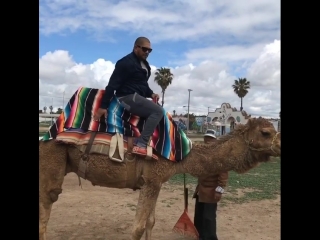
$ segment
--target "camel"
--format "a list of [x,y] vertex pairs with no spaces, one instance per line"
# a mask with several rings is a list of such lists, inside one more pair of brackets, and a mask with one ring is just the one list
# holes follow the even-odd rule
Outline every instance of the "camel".
[[[233,171],[242,174],[259,165],[260,163],[269,161],[271,157],[278,157],[281,153],[281,143],[280,134],[269,121],[263,118],[250,118],[245,125],[239,125],[230,133],[219,138],[215,143],[206,145],[202,144],[194,144],[193,148],[186,158],[179,162],[171,162],[159,156],[159,160],[150,159],[146,160],[145,158],[136,156],[134,160],[127,160],[121,163],[113,161],[105,155],[94,154],[90,154],[90,159],[88,163],[88,170],[86,179],[95,185],[112,188],[127,188],[135,190],[140,189],[139,199],[137,204],[136,213],[131,234],[131,240],[140,240],[145,231],[145,240],[151,240],[152,230],[155,224],[155,208],[160,189],[163,183],[167,181],[175,174],[188,173],[195,177],[204,176],[218,173],[222,171]],[[39,239],[44,240],[52,206],[62,192],[62,186],[65,175],[71,172],[77,173],[79,161],[82,153],[76,146],[60,143],[51,140],[44,142],[39,140],[39,165],[40,169],[39,178],[40,182],[39,193],[39,207],[40,211],[39,222]]]

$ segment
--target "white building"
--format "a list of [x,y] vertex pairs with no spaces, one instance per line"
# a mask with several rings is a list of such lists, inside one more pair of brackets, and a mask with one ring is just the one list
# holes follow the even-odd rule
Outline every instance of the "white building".
[[213,112],[209,112],[207,116],[207,123],[215,125],[215,122],[219,122],[221,127],[222,126],[226,126],[231,127],[235,124],[246,124],[247,120],[252,116],[246,113],[246,111],[237,111],[237,109],[236,108],[232,108],[230,104],[228,103],[223,103],[220,108],[218,108]]
[[[248,120],[251,116],[246,113],[246,111],[239,111],[235,108],[232,108],[230,104],[228,103],[223,103],[220,108],[218,108],[213,112],[209,112],[207,116],[206,123],[207,126],[208,124],[208,128],[214,127],[222,135],[232,130],[238,124],[246,124]],[[280,125],[278,120],[270,120],[273,124],[275,128],[279,131],[280,131]]]

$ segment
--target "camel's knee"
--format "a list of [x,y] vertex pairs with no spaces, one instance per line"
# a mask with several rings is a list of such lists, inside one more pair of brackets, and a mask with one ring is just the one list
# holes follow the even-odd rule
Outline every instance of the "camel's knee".
[[135,227],[134,228],[132,232],[132,240],[140,240],[145,230],[145,227],[140,225]]
[[147,228],[153,229],[152,228],[154,227],[155,223],[155,216],[150,216],[147,220],[146,224]]
[[57,201],[58,200],[59,194],[63,193],[62,192],[62,189],[58,188],[60,189],[55,189],[50,191],[49,195],[51,200],[53,203]]

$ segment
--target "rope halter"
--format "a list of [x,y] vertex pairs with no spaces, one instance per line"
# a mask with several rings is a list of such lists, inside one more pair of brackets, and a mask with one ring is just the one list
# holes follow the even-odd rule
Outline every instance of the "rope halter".
[[251,146],[250,145],[253,141],[252,139],[250,143],[248,140],[245,140],[245,141],[248,145],[249,149],[255,151],[265,151],[269,150],[273,151],[277,156],[278,154],[278,153],[274,151],[273,147],[274,148],[275,141],[277,138],[278,134],[280,134],[280,132],[277,132],[274,137],[273,136],[272,142],[270,147],[262,148],[254,148]]

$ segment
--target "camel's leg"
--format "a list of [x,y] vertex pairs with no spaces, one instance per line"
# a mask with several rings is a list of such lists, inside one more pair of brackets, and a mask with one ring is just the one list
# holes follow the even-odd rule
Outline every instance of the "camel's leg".
[[46,143],[40,147],[39,162],[39,213],[39,240],[46,240],[46,228],[49,220],[52,204],[58,200],[58,196],[62,191],[62,186],[64,178],[66,167],[66,162],[67,158],[66,153],[66,149],[61,148],[59,145],[55,146],[50,143]]
[[[131,239],[134,240],[140,240],[144,232],[146,224],[147,225],[148,225],[150,231],[149,235],[151,236],[152,225],[154,224],[154,219],[152,223],[152,217],[154,217],[154,214],[156,202],[160,191],[161,185],[160,183],[155,180],[146,180],[146,181],[140,192],[134,223],[133,228]],[[149,217],[150,221],[146,222]]]
[[147,219],[146,226],[146,231],[145,240],[151,240],[151,236],[152,230],[155,224],[155,205],[149,216]]

